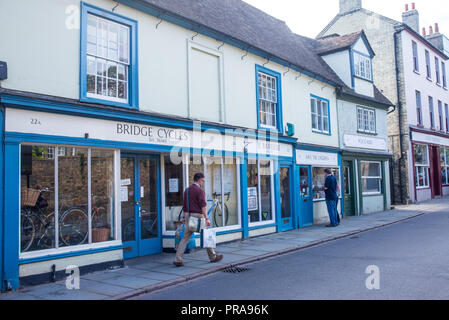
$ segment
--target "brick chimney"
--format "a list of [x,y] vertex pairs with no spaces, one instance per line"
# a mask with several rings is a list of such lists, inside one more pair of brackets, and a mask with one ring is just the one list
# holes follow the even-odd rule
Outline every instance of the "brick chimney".
[[416,9],[415,3],[412,3],[412,8],[410,11],[408,3],[405,8],[405,12],[403,12],[402,17],[403,23],[407,25],[411,28],[418,33],[420,28],[419,25],[419,14],[417,10]]
[[342,14],[353,11],[358,10],[362,8],[362,0],[340,0],[340,14]]

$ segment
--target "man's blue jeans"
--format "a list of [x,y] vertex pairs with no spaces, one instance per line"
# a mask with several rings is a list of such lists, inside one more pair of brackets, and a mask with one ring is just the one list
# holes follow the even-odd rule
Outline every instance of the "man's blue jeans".
[[331,225],[336,226],[338,225],[338,216],[337,210],[336,201],[332,200],[326,200],[326,203],[330,220]]

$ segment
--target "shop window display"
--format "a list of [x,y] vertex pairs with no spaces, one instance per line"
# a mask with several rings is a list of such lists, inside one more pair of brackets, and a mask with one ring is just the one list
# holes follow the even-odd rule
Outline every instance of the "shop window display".
[[[313,167],[312,171],[313,191],[313,199],[316,200],[325,200],[325,192],[324,188],[326,176],[325,173],[325,169],[327,168],[321,167]],[[337,181],[338,185],[340,185],[340,169],[337,167],[333,168],[328,168],[331,170]],[[341,193],[340,188],[337,188],[337,193],[339,197],[341,196],[340,191]]]
[[273,175],[272,162],[268,160],[253,160],[249,159],[247,166],[247,178],[248,188],[247,192],[248,200],[248,208],[249,222],[252,223],[268,221],[272,221],[274,216],[273,213],[273,207],[272,200],[273,202],[272,191]]

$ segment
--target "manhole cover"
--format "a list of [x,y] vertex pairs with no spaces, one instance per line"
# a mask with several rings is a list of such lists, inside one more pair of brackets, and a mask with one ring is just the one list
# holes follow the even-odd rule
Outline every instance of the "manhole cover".
[[249,268],[235,267],[231,268],[229,268],[224,270],[223,272],[228,273],[239,273],[249,271]]

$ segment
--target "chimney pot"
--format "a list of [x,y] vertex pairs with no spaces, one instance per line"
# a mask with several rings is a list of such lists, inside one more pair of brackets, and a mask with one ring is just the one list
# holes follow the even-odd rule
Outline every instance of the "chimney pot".
[[406,12],[409,11],[409,5],[407,4],[405,4],[405,10]]
[[425,38],[426,34],[426,28],[423,28],[422,30],[422,34]]
[[412,4],[412,10],[415,10],[416,8],[414,1]]
[[438,23],[435,23],[435,33],[439,33],[439,27]]
[[429,35],[433,35],[433,28],[431,25],[429,28]]

